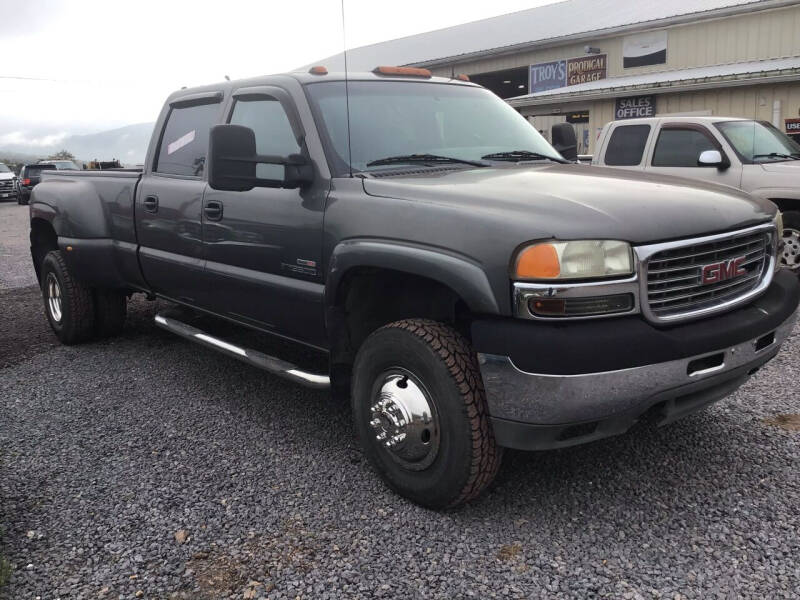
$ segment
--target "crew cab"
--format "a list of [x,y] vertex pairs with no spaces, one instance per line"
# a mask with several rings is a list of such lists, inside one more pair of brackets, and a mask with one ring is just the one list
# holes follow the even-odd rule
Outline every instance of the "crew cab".
[[598,140],[598,153],[593,157],[592,164],[690,178],[734,187],[775,203],[783,213],[784,228],[781,264],[800,274],[800,145],[766,121],[719,117],[690,117],[670,116],[616,121],[608,123],[602,130]]
[[[491,92],[462,78],[435,78],[425,69],[381,67],[370,73],[335,74],[317,66],[309,71],[221,83],[173,92],[159,115],[143,169],[46,172],[30,198],[31,251],[50,325],[63,344],[73,344],[121,332],[129,294],[138,293],[170,303],[154,317],[158,327],[294,382],[348,397],[365,456],[391,488],[414,501],[433,508],[454,506],[476,497],[495,477],[504,448],[544,450],[584,443],[625,432],[646,414],[664,425],[729,395],[775,355],[793,328],[800,292],[797,278],[776,263],[782,219],[773,202],[710,183],[568,163],[520,115]],[[324,366],[307,366],[297,347],[310,349]]]

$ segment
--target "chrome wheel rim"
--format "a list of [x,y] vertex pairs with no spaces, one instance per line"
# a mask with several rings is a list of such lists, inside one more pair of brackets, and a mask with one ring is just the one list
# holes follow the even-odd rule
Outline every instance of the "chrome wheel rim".
[[422,382],[407,370],[400,368],[393,368],[384,372],[377,378],[372,391],[372,405],[370,409],[370,425],[374,438],[391,457],[395,461],[406,469],[417,471],[427,468],[435,459],[438,453],[440,441],[440,431],[437,413],[430,394]]
[[783,246],[783,250],[780,256],[780,262],[782,266],[796,271],[800,265],[800,231],[789,228],[785,228],[782,236]]
[[62,298],[60,285],[56,277],[53,273],[48,273],[46,281],[47,299],[47,305],[50,315],[55,322],[60,323],[62,318]]

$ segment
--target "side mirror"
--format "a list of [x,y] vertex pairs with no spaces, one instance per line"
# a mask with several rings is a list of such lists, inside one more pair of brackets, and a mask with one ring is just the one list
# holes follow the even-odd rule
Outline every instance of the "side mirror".
[[[257,187],[286,188],[294,189],[310,184],[313,180],[313,169],[307,158],[299,153],[286,156],[258,155],[256,149],[255,133],[252,129],[237,125],[217,125],[210,129],[208,161],[209,184],[213,189],[228,191],[247,191]],[[257,164],[284,165],[284,179],[265,179],[257,177]]]
[[730,165],[729,161],[726,160],[718,150],[706,150],[701,153],[698,159],[698,166],[705,167],[715,167],[721,170],[727,169]]
[[551,128],[551,137],[553,147],[567,160],[574,162],[578,160],[577,145],[577,140],[574,128],[570,123],[556,123]]

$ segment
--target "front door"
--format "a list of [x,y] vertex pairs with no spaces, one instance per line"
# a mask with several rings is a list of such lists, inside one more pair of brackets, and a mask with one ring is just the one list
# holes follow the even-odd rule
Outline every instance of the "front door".
[[736,187],[740,187],[742,171],[735,157],[727,157],[733,164],[727,168],[721,169],[715,166],[705,166],[697,164],[700,154],[707,150],[718,150],[722,156],[726,157],[724,149],[708,130],[702,125],[691,123],[670,123],[661,128],[656,134],[656,140],[646,168],[648,172],[691,178]]
[[[319,346],[326,345],[320,334],[324,331],[322,252],[322,233],[324,206],[327,190],[318,183],[303,189],[287,189],[279,187],[258,187],[246,192],[207,190],[203,202],[203,232],[207,277],[211,292],[212,311],[274,333]],[[292,123],[287,112],[293,110],[288,95],[283,90],[263,87],[236,92],[228,122],[254,129],[258,154],[283,156],[306,152],[299,122],[292,112]],[[256,174],[258,178],[282,181],[284,166],[258,164]]]
[[178,102],[170,107],[160,140],[160,145],[152,165],[148,165],[138,188],[135,211],[137,235],[140,246],[139,255],[143,274],[151,289],[157,293],[180,302],[195,305],[203,305],[205,291],[202,229],[202,200],[206,187],[203,175],[208,143],[209,130],[219,117],[221,95],[210,95],[210,102],[197,104],[195,98],[187,106]]

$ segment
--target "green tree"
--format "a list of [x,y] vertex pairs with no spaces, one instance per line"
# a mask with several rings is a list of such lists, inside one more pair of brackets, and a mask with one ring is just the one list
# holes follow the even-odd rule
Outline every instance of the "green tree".
[[67,150],[63,149],[62,150],[48,157],[47,160],[75,160],[75,156]]

